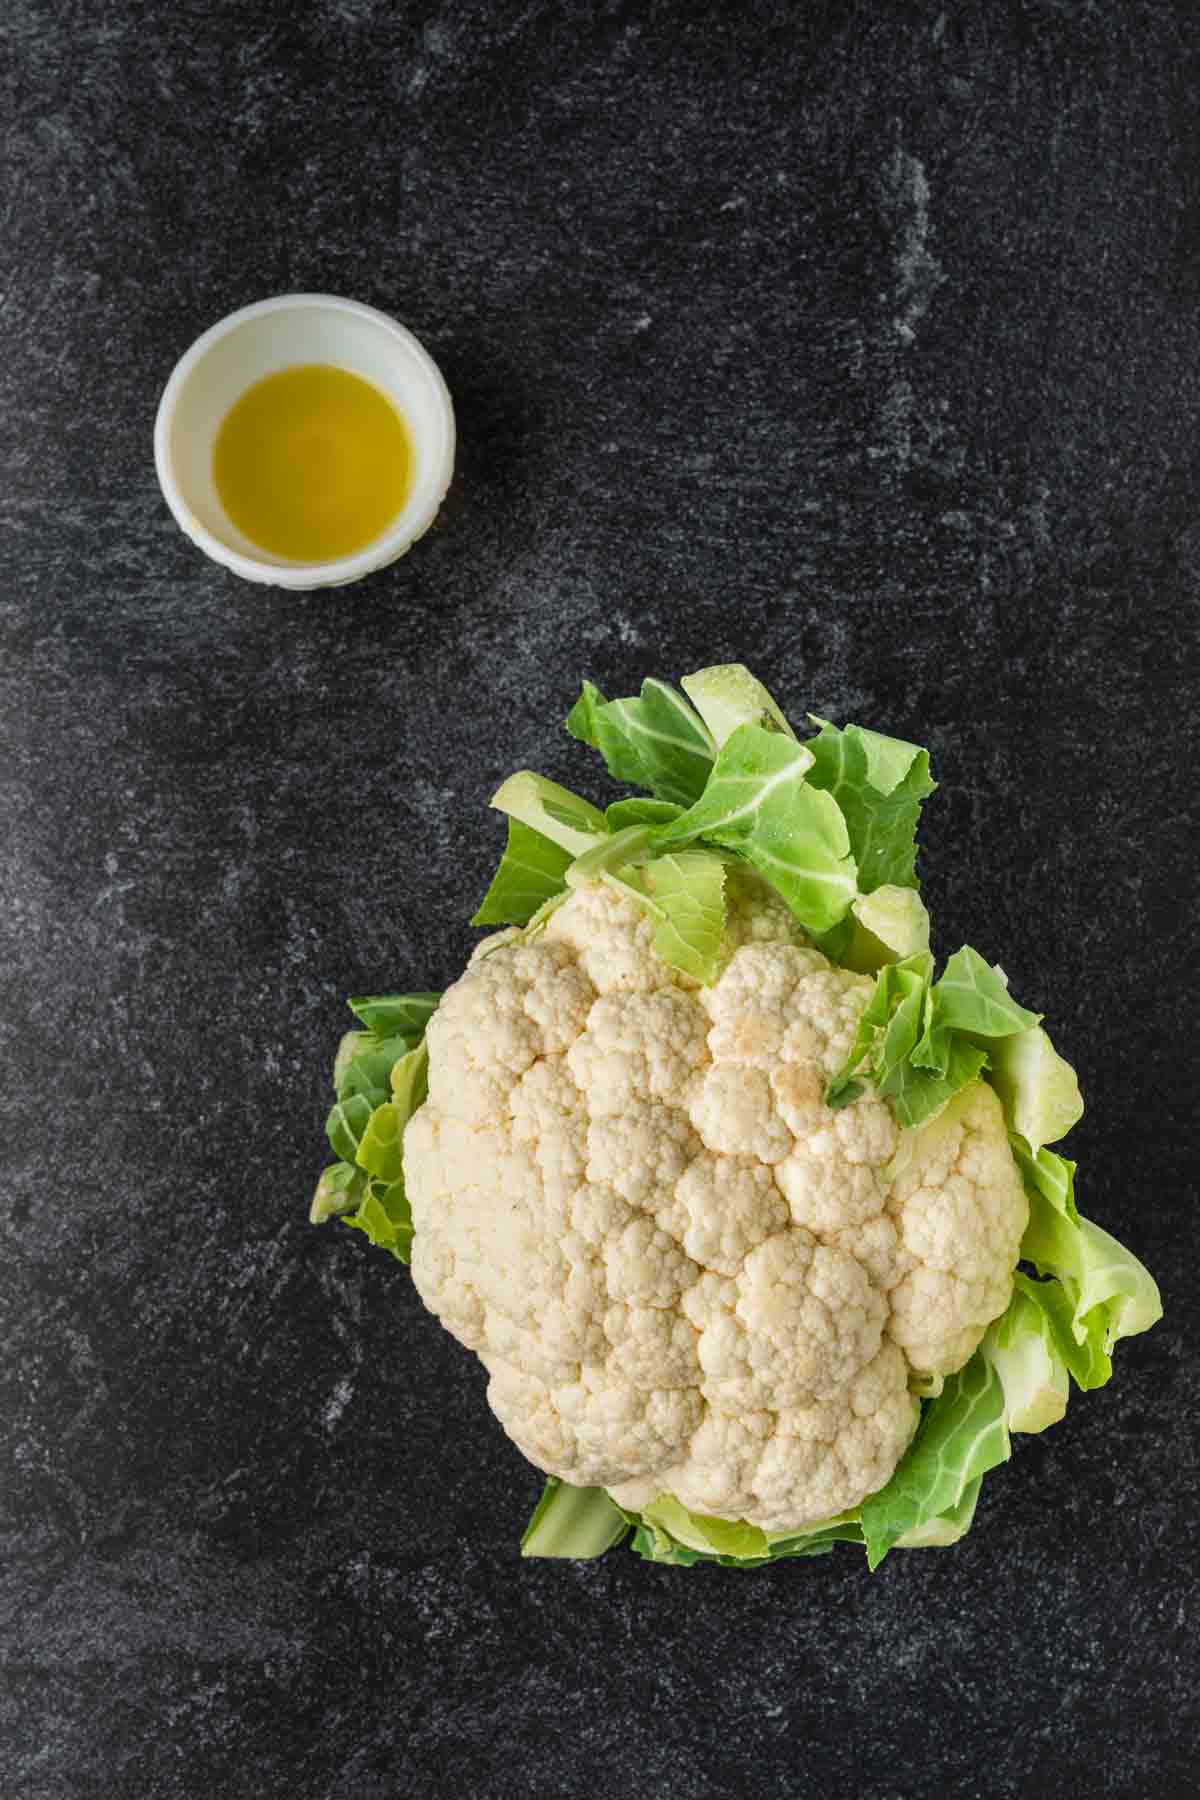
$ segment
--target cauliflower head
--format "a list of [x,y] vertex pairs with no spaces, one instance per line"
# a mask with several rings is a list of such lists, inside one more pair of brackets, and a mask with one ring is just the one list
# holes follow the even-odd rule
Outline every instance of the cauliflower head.
[[913,1437],[921,1392],[964,1365],[1008,1302],[1029,1206],[995,1092],[976,1079],[928,1126],[901,1135],[889,1108],[870,1087],[835,1112],[825,1102],[828,1083],[844,1063],[874,983],[826,960],[765,882],[731,867],[721,973],[705,987],[655,954],[652,923],[636,903],[598,880],[573,891],[535,936],[510,931],[484,943],[428,1022],[428,1097],[404,1130],[404,1175],[413,1220],[412,1277],[424,1302],[489,1371],[489,1403],[515,1444],[539,1468],[577,1486],[604,1486],[632,1510],[667,1492],[693,1512],[779,1531],[803,1528],[851,1509],[886,1483]]

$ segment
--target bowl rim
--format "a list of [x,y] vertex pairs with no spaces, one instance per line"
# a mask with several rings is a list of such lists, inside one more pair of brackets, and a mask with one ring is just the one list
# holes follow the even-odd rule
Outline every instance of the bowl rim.
[[[395,560],[430,527],[452,480],[456,448],[456,423],[452,399],[439,366],[415,334],[392,315],[360,301],[326,293],[297,291],[252,302],[221,318],[200,335],[178,359],[162,391],[155,417],[154,434],[155,467],[160,487],[175,521],[189,538],[212,559],[247,580],[288,588],[342,585],[363,577]],[[252,557],[224,543],[197,518],[186,503],[173,469],[169,445],[171,426],[182,391],[198,365],[216,343],[246,323],[277,312],[315,307],[368,320],[404,344],[429,382],[445,424],[439,476],[423,507],[400,528],[382,533],[354,555],[316,562],[280,562]]]

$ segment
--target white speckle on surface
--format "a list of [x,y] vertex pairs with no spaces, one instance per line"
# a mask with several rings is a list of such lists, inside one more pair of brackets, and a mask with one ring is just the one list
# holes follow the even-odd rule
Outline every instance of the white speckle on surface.
[[890,310],[890,321],[883,331],[881,348],[889,355],[893,371],[881,394],[877,412],[878,441],[868,444],[866,454],[871,462],[889,462],[903,475],[917,462],[940,474],[951,473],[956,451],[948,442],[950,431],[942,416],[946,403],[921,400],[906,353],[913,348],[936,291],[948,278],[931,249],[931,192],[923,161],[898,146],[885,164],[880,183],[882,208],[893,233],[892,284],[881,294],[881,303]]
[[331,1430],[339,1421],[353,1397],[354,1385],[351,1377],[343,1376],[337,1382],[332,1393],[322,1409],[322,1419],[326,1429]]
[[918,326],[926,314],[935,292],[947,277],[929,246],[932,229],[930,219],[930,187],[922,161],[898,147],[886,166],[883,179],[885,206],[893,221],[897,239],[895,296],[900,305],[893,322],[897,335],[906,346],[914,343]]

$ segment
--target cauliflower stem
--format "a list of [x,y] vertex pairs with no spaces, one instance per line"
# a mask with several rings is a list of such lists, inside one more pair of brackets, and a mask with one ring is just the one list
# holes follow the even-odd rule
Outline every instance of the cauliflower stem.
[[593,1558],[624,1541],[649,1562],[756,1568],[857,1543],[874,1570],[892,1549],[949,1546],[972,1526],[984,1476],[1010,1456],[1013,1431],[1041,1431],[1064,1415],[1069,1389],[1106,1383],[1115,1341],[1152,1327],[1163,1310],[1153,1278],[1128,1250],[1077,1211],[1074,1164],[1052,1150],[1083,1112],[1077,1080],[1033,1011],[1015,1003],[1002,970],[965,945],[937,971],[915,869],[920,806],[934,789],[926,750],[868,729],[811,718],[812,736],[800,738],[764,686],[741,665],[726,665],[611,701],[587,681],[566,725],[632,793],[603,808],[527,769],[508,778],[492,801],[507,818],[506,849],[473,923],[498,927],[447,991],[353,998],[357,1026],[338,1048],[327,1134],[336,1159],[321,1175],[309,1215],[318,1224],[337,1216],[408,1266],[421,1300],[488,1370],[490,1405],[514,1443],[548,1478],[521,1545],[525,1557]]

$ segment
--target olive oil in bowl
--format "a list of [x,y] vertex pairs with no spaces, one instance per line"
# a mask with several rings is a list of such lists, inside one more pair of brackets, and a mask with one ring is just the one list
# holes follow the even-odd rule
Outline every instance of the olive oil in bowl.
[[407,426],[392,402],[366,379],[335,366],[310,362],[281,369],[256,381],[237,399],[220,426],[213,451],[213,476],[220,502],[235,527],[264,552],[301,563],[325,563],[356,554],[377,538],[397,518],[411,491],[415,460]]

